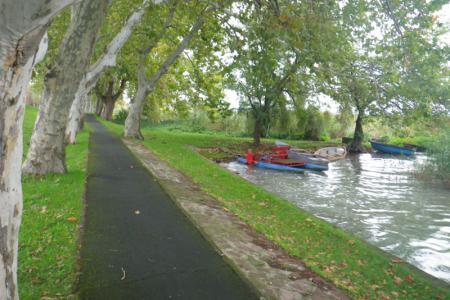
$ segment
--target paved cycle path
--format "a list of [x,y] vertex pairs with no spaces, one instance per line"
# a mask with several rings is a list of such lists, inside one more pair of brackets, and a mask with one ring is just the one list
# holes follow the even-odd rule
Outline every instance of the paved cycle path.
[[225,262],[182,213],[151,175],[136,159],[117,136],[111,133],[91,115],[86,118],[93,131],[91,135],[86,196],[87,202],[86,220],[81,251],[81,272],[79,290],[81,299],[255,299],[259,299],[252,290]]

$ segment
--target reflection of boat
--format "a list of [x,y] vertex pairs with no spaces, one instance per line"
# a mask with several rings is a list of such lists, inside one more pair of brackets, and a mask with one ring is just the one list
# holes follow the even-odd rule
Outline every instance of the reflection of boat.
[[371,140],[370,142],[372,146],[372,148],[380,152],[391,154],[393,154],[409,156],[413,155],[415,153],[414,150],[408,149],[406,148],[393,145],[385,144],[375,141]]
[[[259,161],[261,162],[256,162],[253,166],[264,169],[268,169],[282,171],[286,171],[299,173],[303,173],[305,169],[296,167],[292,167],[285,165],[263,162]],[[242,157],[240,157],[237,159],[239,163],[243,164],[247,164],[247,160]]]
[[322,148],[316,151],[314,154],[327,159],[332,162],[333,161],[339,160],[345,158],[347,152],[345,147],[325,147],[327,148]]

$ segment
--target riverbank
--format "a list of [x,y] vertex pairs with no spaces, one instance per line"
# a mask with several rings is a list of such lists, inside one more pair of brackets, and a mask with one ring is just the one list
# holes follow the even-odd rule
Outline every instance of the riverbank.
[[[407,264],[324,222],[299,209],[292,204],[263,190],[222,168],[199,154],[191,148],[215,148],[238,143],[247,143],[248,139],[231,138],[220,136],[210,136],[203,134],[172,133],[164,130],[151,130],[143,129],[144,138],[143,145],[151,150],[164,160],[190,178],[206,192],[215,198],[228,210],[232,212],[251,227],[284,249],[291,255],[300,259],[310,268],[348,293],[351,297],[360,299],[371,298],[400,299],[441,299],[450,297],[450,291],[447,285],[433,279]],[[102,122],[118,134],[122,134],[122,126],[108,122]]]
[[[77,263],[78,253],[79,223],[82,217],[83,205],[83,198],[85,182],[89,132],[85,130],[78,135],[77,144],[67,147],[67,163],[69,171],[67,174],[54,174],[40,177],[26,176],[23,179],[24,205],[22,224],[19,239],[19,267],[18,274],[21,299],[69,299],[75,297],[72,293],[78,277]],[[32,107],[27,107],[24,122],[24,153],[27,153],[28,146],[37,113],[36,109]]]
[[303,262],[289,255],[282,249],[243,222],[214,198],[205,192],[189,178],[173,168],[159,158],[150,150],[138,142],[129,140],[125,140],[126,145],[158,181],[175,203],[191,221],[222,257],[246,282],[255,289],[262,299],[295,300],[309,298],[315,299],[344,300],[349,299],[347,295],[306,267]]

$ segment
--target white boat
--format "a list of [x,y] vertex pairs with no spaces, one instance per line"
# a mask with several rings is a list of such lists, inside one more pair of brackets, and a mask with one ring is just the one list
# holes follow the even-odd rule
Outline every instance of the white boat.
[[320,157],[325,158],[332,162],[338,160],[342,159],[346,157],[347,151],[345,147],[325,147],[327,148],[322,148],[316,151],[314,154],[319,156]]

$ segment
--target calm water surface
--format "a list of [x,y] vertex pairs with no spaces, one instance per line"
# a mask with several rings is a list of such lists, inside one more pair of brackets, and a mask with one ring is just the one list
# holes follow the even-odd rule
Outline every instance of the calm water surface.
[[450,283],[450,190],[426,184],[417,180],[411,175],[413,170],[424,157],[406,158],[368,154],[356,155],[330,164],[328,171],[323,173],[307,172],[303,175],[252,168],[233,162],[222,165],[246,179],[265,188],[269,191],[284,197],[303,209],[358,236],[372,244],[405,260],[425,271]]

